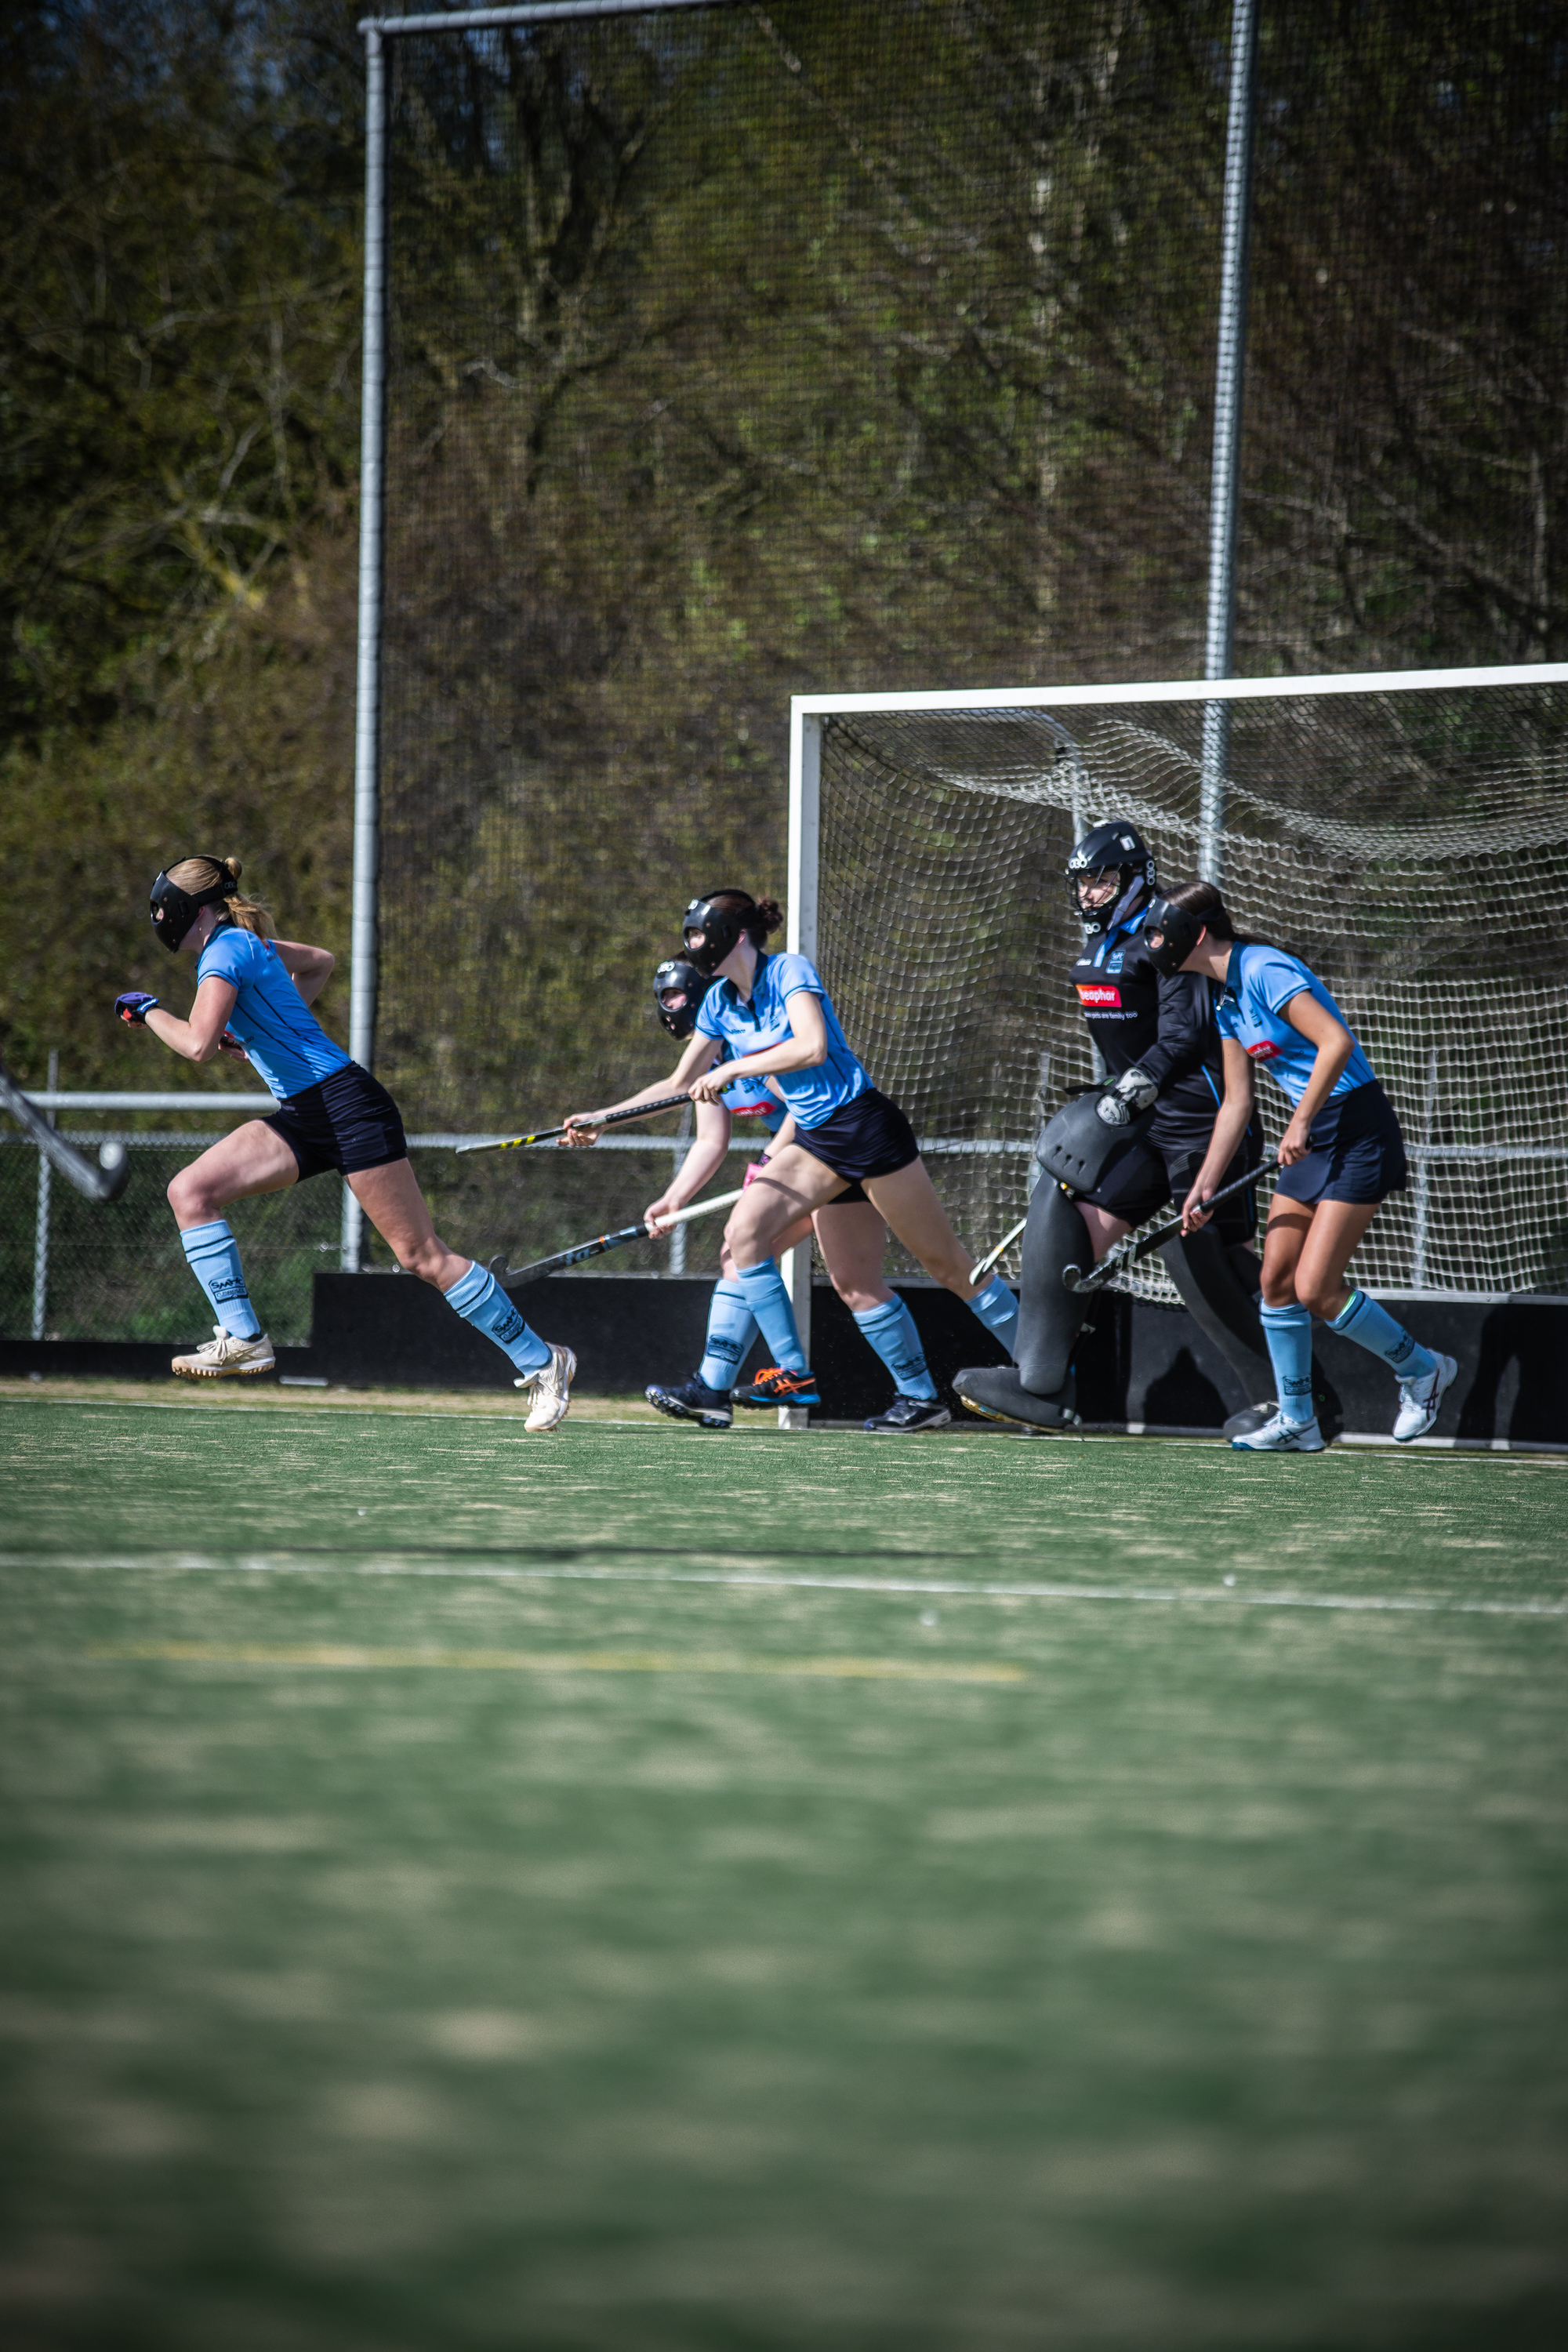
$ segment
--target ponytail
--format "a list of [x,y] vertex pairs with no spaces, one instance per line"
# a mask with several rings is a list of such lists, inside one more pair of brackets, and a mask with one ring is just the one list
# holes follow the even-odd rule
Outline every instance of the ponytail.
[[226,917],[237,926],[261,937],[275,935],[268,909],[242,893],[239,887],[243,862],[236,856],[218,860],[203,855],[185,858],[168,870],[168,879],[180,888],[194,895],[211,891],[228,884],[222,901]]

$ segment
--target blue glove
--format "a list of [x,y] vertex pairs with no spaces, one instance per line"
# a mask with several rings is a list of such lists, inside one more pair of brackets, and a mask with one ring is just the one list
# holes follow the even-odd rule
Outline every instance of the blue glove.
[[144,1025],[147,1012],[161,1002],[155,995],[145,992],[132,991],[120,993],[115,1002],[115,1013],[122,1021],[134,1025]]

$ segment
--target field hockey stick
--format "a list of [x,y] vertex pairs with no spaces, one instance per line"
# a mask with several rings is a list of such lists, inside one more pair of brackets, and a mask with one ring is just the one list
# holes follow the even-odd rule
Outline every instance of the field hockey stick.
[[458,1154],[530,1148],[556,1140],[575,1127],[597,1129],[633,1120],[639,1120],[674,1108],[688,1107],[690,1097],[685,1094],[673,1095],[627,1108],[598,1114],[579,1115],[574,1119],[543,1130],[494,1141],[476,1141],[457,1146]]
[[[650,1234],[644,1222],[600,1235],[584,1244],[515,1269],[506,1266],[504,1254],[489,1261],[489,1270],[501,1285],[515,1285],[540,1278],[640,1239],[659,1239],[663,1235]],[[689,1206],[660,1220],[664,1226],[681,1224],[730,1208],[742,1198],[743,1188]]]
[[[1182,1221],[1179,1216],[1140,1239],[1131,1235],[1117,1245],[1086,1275],[1069,1265],[1064,1272],[1064,1284],[1077,1296],[1098,1291],[1121,1269],[1142,1259],[1181,1234]],[[1264,1177],[1278,1171],[1278,1152],[1272,1152],[1257,1167],[1209,1196],[1203,1205],[1208,1212],[1227,1198],[1258,1182]]]
[[124,1190],[129,1180],[130,1158],[124,1144],[112,1140],[100,1145],[97,1167],[59,1136],[0,1066],[0,1103],[25,1130],[55,1168],[86,1198],[100,1205],[115,1200]]
[[1027,1221],[1026,1214],[1004,1237],[972,1270],[970,1278],[972,1285],[976,1285],[990,1275],[1006,1251],[1024,1233]]

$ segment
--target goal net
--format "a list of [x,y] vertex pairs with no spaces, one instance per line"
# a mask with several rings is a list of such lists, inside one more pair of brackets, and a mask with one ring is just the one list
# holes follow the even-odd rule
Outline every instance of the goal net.
[[[1301,954],[1335,994],[1399,1114],[1412,1166],[1409,1191],[1386,1203],[1355,1258],[1356,1276],[1373,1292],[1480,1297],[1568,1289],[1568,672],[1446,674],[1444,682],[1318,678],[1230,699],[1220,845],[1224,888],[1239,929]],[[809,940],[815,866],[815,950],[847,1034],[875,1079],[909,1111],[955,1225],[978,1251],[1023,1213],[1037,1120],[1096,1073],[1068,974],[1082,936],[1068,905],[1063,868],[1076,834],[1108,816],[1130,816],[1150,839],[1164,885],[1197,878],[1204,784],[1204,691],[1185,686],[983,696],[814,698],[798,700],[792,868],[802,945]],[[1175,1293],[1152,1258],[1123,1286],[1174,1304]],[[1270,1143],[1283,1129],[1286,1097],[1264,1078],[1258,1102]]]

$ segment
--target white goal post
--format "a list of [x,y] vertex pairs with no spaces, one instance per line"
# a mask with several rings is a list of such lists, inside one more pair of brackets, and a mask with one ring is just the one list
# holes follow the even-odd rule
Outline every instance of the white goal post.
[[[1409,1192],[1390,1201],[1357,1256],[1357,1275],[1374,1294],[1489,1299],[1568,1290],[1568,663],[1394,673],[945,692],[797,695],[791,709],[787,945],[819,963],[853,1047],[912,1119],[956,1226],[978,1254],[1001,1236],[1023,1209],[1037,1117],[1093,1075],[1087,1035],[1066,977],[1079,946],[1061,871],[1071,840],[1091,822],[1130,814],[1151,840],[1166,886],[1198,877],[1200,842],[1242,928],[1305,954],[1345,1009],[1402,1118],[1412,1171]],[[1204,721],[1215,705],[1231,706],[1227,772],[1204,775]],[[801,1244],[785,1269],[809,1348],[810,1245]],[[1122,1286],[1175,1304],[1156,1260]],[[1264,1085],[1259,1103],[1272,1139],[1283,1125],[1284,1097]]]

